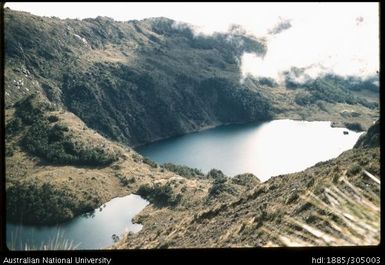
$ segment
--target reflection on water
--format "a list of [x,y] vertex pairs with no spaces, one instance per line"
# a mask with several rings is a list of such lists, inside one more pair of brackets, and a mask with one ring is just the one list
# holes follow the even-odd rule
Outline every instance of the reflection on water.
[[[272,176],[299,171],[311,166],[318,162],[334,158],[344,151],[353,147],[361,133],[357,133],[343,128],[330,128],[330,122],[314,122],[283,120],[277,120],[270,122],[224,126],[154,143],[137,149],[141,154],[150,158],[159,163],[169,162],[198,168],[207,173],[212,168],[221,169],[225,174],[232,176],[242,173],[251,172],[264,181]],[[95,210],[58,226],[28,226],[7,224],[7,244],[10,249],[24,249],[26,244],[35,248],[42,248],[43,243],[63,250],[70,244],[80,249],[97,249],[109,246],[124,232],[138,232],[143,226],[131,223],[131,219],[149,203],[136,194],[120,198],[116,198]]]
[[60,250],[63,248],[65,242],[74,246],[78,246],[77,249],[97,249],[106,247],[114,243],[113,235],[118,236],[126,232],[139,232],[143,225],[131,223],[131,219],[143,209],[149,202],[136,195],[131,194],[127,196],[113,199],[94,211],[87,213],[75,218],[69,222],[54,226],[34,226],[7,224],[7,246],[11,249],[25,249],[26,244],[32,248],[37,248],[41,249],[42,245],[51,245],[56,243]]
[[[320,162],[336,157],[344,151],[352,148],[361,134],[344,128],[332,128],[329,122],[315,122],[284,120],[277,120],[268,122],[223,126],[161,141],[136,149],[139,153],[159,163],[164,163],[168,162],[200,169],[206,173],[212,168],[216,168],[231,176],[242,173],[251,172],[263,181],[273,176],[300,171]],[[345,130],[349,134],[344,134]]]

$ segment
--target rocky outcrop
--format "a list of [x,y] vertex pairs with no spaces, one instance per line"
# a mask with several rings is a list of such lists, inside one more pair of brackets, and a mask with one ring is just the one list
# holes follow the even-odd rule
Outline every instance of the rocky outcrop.
[[377,120],[374,125],[370,127],[366,133],[361,136],[360,137],[354,147],[355,148],[375,147],[379,147],[380,145],[380,120]]

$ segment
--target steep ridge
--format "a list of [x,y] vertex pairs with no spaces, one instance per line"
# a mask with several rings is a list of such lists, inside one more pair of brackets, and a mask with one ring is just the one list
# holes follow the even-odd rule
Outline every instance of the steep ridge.
[[[239,58],[243,51],[263,53],[265,49],[263,43],[252,37],[233,34],[219,34],[211,37],[195,36],[190,28],[165,18],[157,18],[140,21],[118,22],[102,17],[80,21],[38,17],[23,13],[6,10],[5,14],[6,66],[10,73],[6,73],[6,102],[12,103],[34,90],[38,90],[46,94],[52,102],[64,106],[82,119],[90,126],[112,139],[134,145],[188,132],[208,126],[231,122],[245,122],[253,120],[270,118],[268,101],[258,92],[240,86]],[[13,80],[19,81],[29,90],[15,91]]]
[[[208,36],[195,34],[191,26],[165,18],[154,18],[138,21],[118,22],[106,17],[78,20],[39,17],[26,13],[5,9],[4,19],[5,31],[5,99],[7,108],[27,95],[37,91],[44,94],[54,104],[74,113],[89,126],[108,138],[133,146],[226,123],[234,123],[285,117],[299,119],[332,120],[339,126],[349,123],[359,122],[366,130],[376,118],[378,107],[376,102],[369,102],[355,95],[349,82],[331,82],[326,78],[306,85],[296,84],[289,80],[287,84],[290,89],[274,85],[275,81],[261,80],[251,77],[242,77],[240,66],[242,53],[247,52],[263,55],[267,48],[263,39],[258,39],[234,28],[227,33],[218,33]],[[360,86],[361,91],[367,87],[373,90],[371,86]]]

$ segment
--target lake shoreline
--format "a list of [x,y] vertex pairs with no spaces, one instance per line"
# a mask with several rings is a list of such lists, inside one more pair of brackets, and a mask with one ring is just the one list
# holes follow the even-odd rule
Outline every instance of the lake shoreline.
[[[147,207],[149,202],[140,196],[132,193],[125,196],[119,196],[112,199],[94,210],[77,216],[68,221],[52,225],[31,225],[15,224],[7,222],[7,244],[10,249],[16,250],[15,247],[20,246],[26,243],[32,246],[36,246],[42,243],[47,244],[60,235],[62,239],[80,246],[78,249],[95,249],[101,247],[107,247],[113,244],[113,240],[127,232],[137,233],[142,229],[142,225],[133,222],[133,218]],[[100,231],[97,233],[92,233],[92,231]],[[109,222],[106,218],[111,219]]]
[[[133,223],[139,223],[143,225],[143,229],[146,224],[142,222],[142,219],[138,219],[137,217],[142,215],[142,213],[143,211],[147,212],[149,211],[151,212],[157,209],[153,209],[153,207],[148,208],[147,205],[144,209],[133,217]],[[269,183],[274,180],[281,177],[281,174],[280,176],[276,176],[272,177],[268,180],[263,182],[262,184]],[[294,173],[283,174],[285,177],[286,175],[288,176],[302,174],[303,171],[305,171],[305,170],[301,170],[301,171]],[[316,167],[318,165],[313,165],[312,168]],[[114,198],[121,197],[123,196],[115,196],[117,197],[112,197]],[[96,210],[101,207],[100,206],[96,208],[94,209]],[[291,120],[289,119],[279,119],[282,120]],[[106,203],[107,202],[104,202],[100,204],[102,205]],[[302,121],[307,122],[309,121],[303,120],[299,120]],[[331,122],[329,121],[323,121],[326,122]],[[150,183],[152,182],[148,182],[146,183]]]
[[[113,245],[110,249],[131,249],[139,246],[144,249],[161,248],[166,244],[169,249],[192,248],[266,247],[272,247],[267,243],[274,239],[275,233],[270,233],[265,227],[270,227],[280,234],[287,234],[286,218],[299,218],[312,227],[327,228],[323,222],[316,219],[307,219],[316,211],[308,200],[303,200],[304,196],[309,196],[309,192],[320,197],[325,187],[334,186],[343,187],[344,182],[339,180],[346,177],[345,172],[349,172],[348,180],[356,186],[361,185],[363,180],[362,171],[352,171],[358,164],[369,170],[378,177],[380,168],[379,162],[380,150],[376,148],[367,148],[351,149],[344,152],[336,158],[315,165],[303,171],[270,178],[269,180],[247,190],[236,194],[235,197],[226,197],[227,193],[208,204],[206,199],[199,204],[185,211],[177,211],[167,208],[167,215],[164,214],[165,209],[158,209],[154,207],[150,207],[136,217],[142,221],[143,228],[137,235],[128,234],[120,241]],[[370,158],[370,163],[365,166],[362,157]],[[364,188],[372,191],[372,185],[368,186],[363,185]],[[229,228],[225,229],[219,224],[227,224]],[[164,220],[174,220],[165,225]],[[231,180],[227,180],[228,185],[233,185]],[[225,237],[228,233],[232,237]],[[169,238],[169,233],[174,236]]]
[[[225,123],[213,125],[208,125],[203,127],[198,130],[191,132],[191,133],[192,134],[202,132],[208,130],[227,126],[236,125],[244,125],[258,123],[262,123],[266,121],[252,121],[250,122]],[[96,211],[106,203],[111,200],[116,198],[123,197],[124,197],[134,192],[131,189],[130,191],[126,191],[124,192],[120,191],[115,193],[111,197],[107,198],[109,200],[102,201],[98,204],[99,205],[92,210]],[[26,224],[29,225],[50,226],[54,226],[64,224],[70,222],[74,219],[84,214],[88,213],[89,212],[81,212],[72,218],[68,220],[64,220],[61,222],[56,223],[52,223]],[[282,120],[303,121],[310,122],[315,121],[311,119],[305,120],[286,118],[281,117],[283,118],[278,119],[274,119],[277,120]],[[174,137],[164,138],[151,143],[145,144],[149,145],[159,141],[162,141],[170,139],[176,137],[180,137],[178,136],[172,136]],[[9,223],[16,225],[21,224],[20,222],[16,222],[12,221],[6,221]],[[190,133],[187,133],[180,136],[184,136],[190,134]],[[331,122],[329,121],[322,121],[325,122]],[[146,146],[144,145],[143,145],[139,147],[141,147]],[[242,172],[244,173],[239,173],[242,174],[247,172]],[[275,120],[270,120],[270,121],[274,121]],[[332,121],[331,124],[333,123]]]
[[[132,187],[127,190],[112,188],[111,187],[110,195],[101,197],[98,206],[93,209],[96,210],[101,206],[114,198],[128,195],[131,193],[135,192],[136,188]],[[199,130],[195,130],[190,133],[200,132],[222,126],[234,125],[239,124],[246,124],[260,122],[264,122],[256,120],[256,121],[245,122],[229,123],[218,123],[211,125],[202,126]],[[283,120],[306,121],[329,121],[322,119],[322,120],[309,117],[305,119],[301,119],[298,115],[288,115],[282,116],[278,115],[277,117],[271,120]],[[81,212],[76,215],[71,219],[66,221],[70,222],[75,218],[85,213],[86,212]],[[139,183],[143,184],[147,183],[153,183],[152,180],[144,180]],[[342,128],[343,123],[342,121],[333,125],[341,125]],[[37,224],[43,226],[48,224],[44,223]],[[126,148],[126,146],[119,144],[120,147]],[[143,165],[149,168],[152,168],[147,165]],[[132,151],[128,151],[131,153],[130,156],[132,155]],[[165,140],[166,138],[160,139]],[[182,134],[185,135],[187,134]]]
[[[165,137],[159,137],[153,140],[143,143],[139,144],[129,145],[129,147],[135,150],[142,147],[161,141],[176,137],[180,137],[188,134],[201,132],[207,130],[223,126],[234,125],[239,125],[252,123],[273,121],[274,120],[282,120],[305,121],[311,122],[316,121],[331,121],[331,128],[346,128],[346,124],[348,123],[348,119],[345,119],[341,117],[336,117],[328,114],[326,115],[315,115],[311,114],[306,116],[301,116],[296,112],[288,112],[283,114],[274,114],[271,119],[267,120],[253,120],[242,122],[225,122],[223,123],[219,122],[215,122],[212,124],[202,126],[197,129],[188,130],[183,133],[169,136]],[[367,131],[369,122],[367,121],[363,124],[364,131]],[[361,132],[363,131],[357,130],[353,130],[357,132]]]
[[179,137],[175,137],[155,142],[135,150],[144,157],[151,160],[160,165],[167,163],[199,169],[205,174],[214,168],[220,170],[229,177],[246,173],[252,173],[264,182],[268,177],[291,173],[299,172],[319,162],[334,158],[344,151],[353,147],[360,134],[346,128],[338,128],[332,127],[332,121],[314,121],[283,119],[279,119],[271,121],[224,125]]

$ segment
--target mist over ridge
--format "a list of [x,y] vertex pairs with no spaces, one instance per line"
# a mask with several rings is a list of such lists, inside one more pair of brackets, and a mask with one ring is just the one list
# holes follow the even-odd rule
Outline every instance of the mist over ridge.
[[88,5],[84,3],[70,4],[63,3],[59,4],[17,3],[9,3],[5,5],[18,10],[24,10],[39,15],[84,19],[94,17],[110,17],[117,21],[124,21],[137,20],[160,17],[172,19],[176,28],[183,27],[192,29],[194,36],[209,36],[213,34],[235,32],[245,34],[264,40],[267,48],[266,53],[262,54],[244,53],[240,61],[243,77],[250,75],[256,77],[272,78],[282,85],[286,75],[293,67],[302,71],[300,75],[296,74],[296,81],[302,82],[328,74],[332,74],[344,77],[356,76],[365,79],[376,77],[379,69],[379,7],[377,3],[231,3],[118,3],[113,4],[99,3]]

